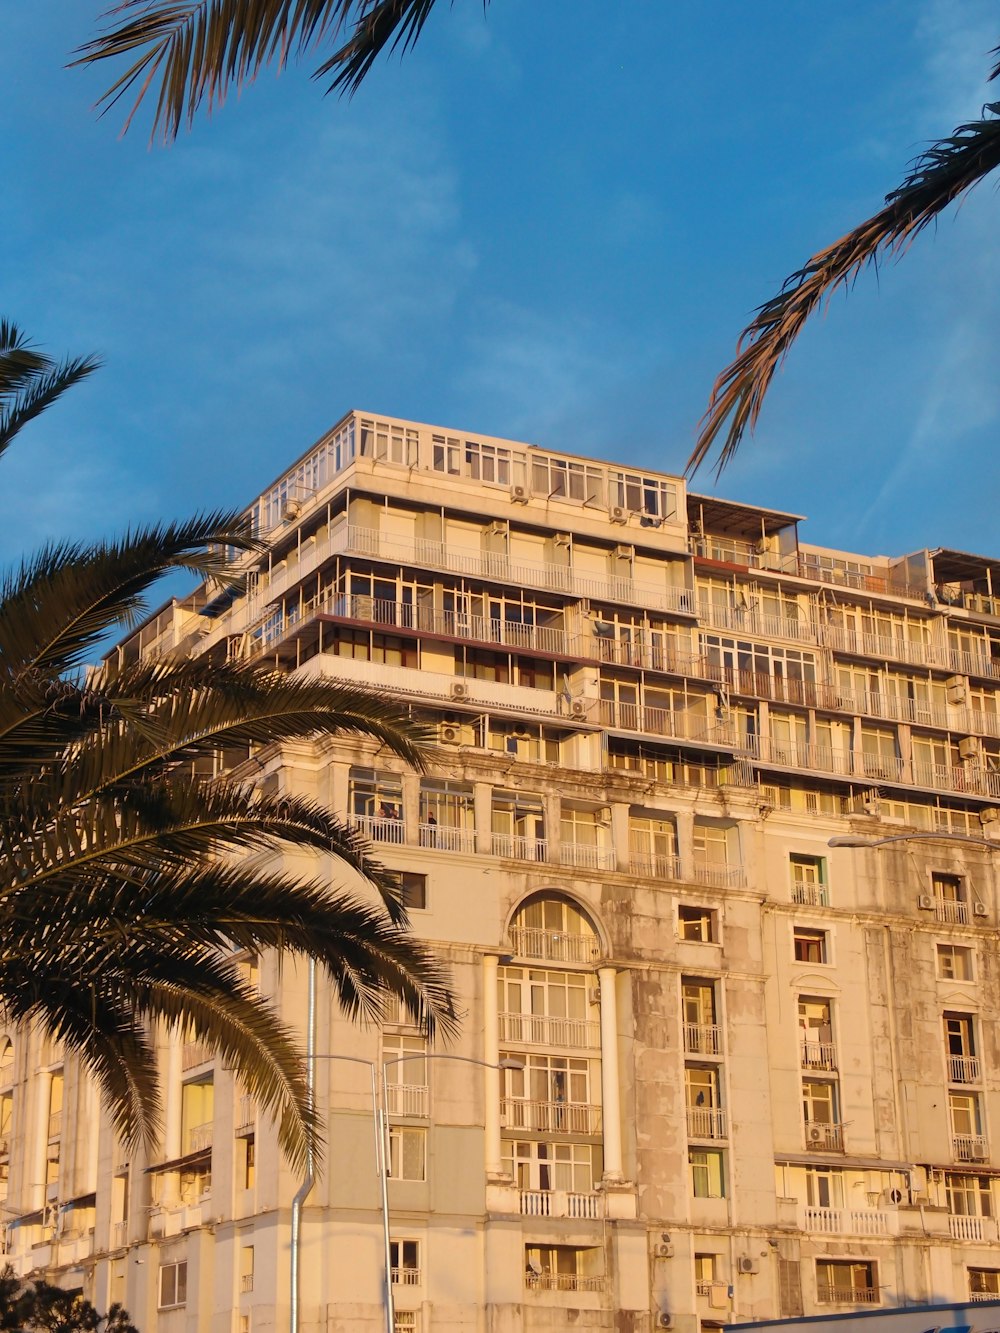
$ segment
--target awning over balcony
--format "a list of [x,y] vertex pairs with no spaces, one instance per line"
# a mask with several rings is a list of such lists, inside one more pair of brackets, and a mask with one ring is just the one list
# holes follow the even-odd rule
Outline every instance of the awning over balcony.
[[159,1163],[155,1163],[145,1168],[145,1174],[159,1174],[172,1171],[187,1170],[194,1170],[200,1167],[207,1167],[211,1165],[212,1152],[211,1148],[206,1148],[172,1159]]
[[719,535],[727,535],[750,541],[755,541],[783,530],[803,520],[803,516],[784,513],[737,502],[688,493],[687,500],[689,522],[700,525],[703,531]]

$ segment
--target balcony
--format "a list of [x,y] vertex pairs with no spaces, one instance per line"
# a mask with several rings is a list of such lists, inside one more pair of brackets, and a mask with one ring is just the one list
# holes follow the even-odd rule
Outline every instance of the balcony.
[[636,877],[659,881],[680,879],[679,859],[674,855],[630,852],[629,872]]
[[112,1248],[117,1249],[124,1248],[128,1242],[128,1224],[127,1220],[123,1220],[112,1223],[111,1232],[111,1244]]
[[245,1294],[253,1291],[254,1287],[254,1275],[250,1273],[241,1274],[240,1281],[240,1291]]
[[604,1195],[597,1192],[577,1192],[554,1190],[519,1190],[519,1210],[521,1215],[535,1217],[559,1217],[586,1220],[601,1219],[604,1214]]
[[393,1285],[412,1286],[416,1286],[420,1285],[421,1279],[421,1270],[418,1268],[406,1267],[393,1267],[391,1270],[391,1281]]
[[705,713],[691,710],[684,712],[610,700],[600,700],[599,717],[602,725],[613,730],[670,738],[696,741],[733,750],[743,748],[744,743],[732,721],[721,721],[710,717]]
[[805,1136],[807,1148],[814,1151],[835,1152],[844,1152],[843,1124],[834,1122],[816,1121],[807,1121],[805,1125]]
[[395,845],[403,845],[405,841],[405,825],[401,817],[394,818],[366,815],[355,815],[350,817],[350,824],[371,842]]
[[825,885],[800,881],[793,881],[792,888],[792,902],[799,905],[828,907],[829,903],[828,891]]
[[429,1113],[429,1090],[427,1084],[387,1083],[385,1088],[387,1100],[386,1113],[391,1116],[417,1118],[426,1118]]
[[972,1055],[948,1055],[948,1076],[950,1082],[962,1084],[975,1083],[979,1082],[981,1076],[979,1058]]
[[591,870],[615,870],[617,861],[614,848],[572,842],[562,841],[559,850],[559,861],[561,865]]
[[988,1160],[989,1156],[988,1142],[984,1135],[952,1134],[952,1150],[954,1159],[958,1162],[982,1162]]
[[548,843],[544,838],[502,833],[492,833],[491,849],[493,856],[525,862],[546,862],[548,858]]
[[704,885],[719,888],[740,887],[745,884],[745,873],[742,866],[700,861],[696,859],[692,871],[692,878],[694,882]]
[[[997,1225],[995,1219],[966,1215],[949,1215],[949,1228],[952,1239],[980,1243],[995,1243],[997,1239]],[[996,1293],[994,1297],[1000,1297],[1000,1293]]]
[[419,844],[421,848],[468,854],[474,854],[476,849],[476,834],[474,829],[450,826],[436,823],[420,823],[419,828]]
[[211,1062],[215,1056],[208,1043],[196,1040],[184,1042],[181,1053],[182,1072],[187,1072],[194,1068]]
[[213,1125],[211,1121],[190,1127],[187,1134],[187,1152],[194,1153],[206,1150],[212,1147],[213,1139]]
[[816,629],[809,620],[764,613],[738,606],[716,605],[699,599],[697,606],[697,617],[701,624],[739,634],[770,638],[782,638],[811,642],[816,640]]
[[686,1111],[687,1119],[687,1131],[689,1138],[708,1140],[725,1139],[727,1135],[727,1116],[724,1108],[704,1106],[688,1106]]
[[234,1134],[238,1137],[246,1137],[254,1132],[256,1120],[256,1107],[252,1098],[244,1095],[240,1097],[234,1118]]
[[903,780],[904,766],[901,757],[863,751],[855,751],[855,765],[857,773],[864,778],[877,782],[886,781],[899,783]]
[[974,1291],[970,1292],[970,1303],[974,1303],[1000,1300],[1000,1285],[997,1290],[981,1291]]
[[535,1274],[528,1272],[525,1276],[525,1285],[530,1290],[537,1290],[567,1292],[604,1292],[605,1280],[603,1276],[562,1273],[549,1273]]
[[947,924],[957,924],[964,925],[969,923],[970,915],[968,902],[961,900],[936,897],[935,902],[935,916],[937,921]]
[[518,926],[510,929],[509,936],[514,954],[521,957],[562,962],[591,963],[601,952],[598,936],[591,934],[561,932],[538,928]]
[[956,674],[975,677],[985,677],[989,679],[1000,679],[1000,659],[992,657],[986,652],[971,652],[955,650],[949,650],[946,655],[947,666]]
[[837,1069],[836,1046],[831,1042],[826,1042],[805,1040],[801,1045],[801,1060],[803,1068],[833,1071]]
[[817,1301],[822,1304],[879,1304],[879,1289],[874,1287],[850,1287],[820,1282],[817,1286]]
[[499,1014],[499,1037],[501,1041],[527,1045],[554,1046],[565,1048],[598,1049],[600,1045],[600,1023],[588,1020],[507,1012]]
[[719,1025],[709,1024],[698,1024],[684,1023],[683,1028],[684,1049],[686,1054],[698,1055],[719,1056],[722,1050],[722,1029]]
[[807,1205],[802,1210],[801,1229],[812,1234],[831,1235],[884,1236],[892,1233],[889,1213],[875,1209],[860,1209],[819,1207]]
[[557,1133],[581,1135],[595,1135],[601,1133],[601,1107],[592,1104],[505,1098],[501,1100],[501,1122],[506,1129],[545,1133]]
[[830,625],[821,627],[820,640],[836,651],[855,656],[879,660],[895,660],[918,666],[938,666],[950,669],[951,653],[935,644],[892,636],[857,632]]

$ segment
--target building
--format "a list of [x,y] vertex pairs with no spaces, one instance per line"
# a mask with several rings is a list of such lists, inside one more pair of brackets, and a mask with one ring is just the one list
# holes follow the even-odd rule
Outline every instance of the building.
[[[390,1261],[398,1331],[694,1330],[748,1321],[1000,1297],[1000,1095],[998,909],[993,848],[1000,822],[1000,562],[937,548],[891,559],[828,550],[800,540],[798,516],[688,493],[682,479],[353,411],[251,506],[266,552],[243,558],[245,585],[210,586],[164,607],[117,649],[124,659],[170,651],[268,660],[290,671],[338,676],[393,692],[433,725],[438,742],[421,776],[365,742],[327,738],[282,751],[218,757],[231,772],[347,810],[401,877],[414,927],[450,960],[465,1019],[453,1053],[503,1070],[428,1055],[419,1029],[393,1022],[377,1033],[350,1026],[320,990],[318,1053],[388,1065]],[[207,1049],[165,1040],[166,1131],[157,1153],[130,1159],[100,1118],[94,1095],[58,1048],[17,1032],[0,1044],[0,1123],[5,1255],[23,1272],[43,1267],[99,1303],[123,1299],[144,1332],[257,1333],[290,1327],[290,1209],[300,1182],[278,1159],[273,1132]],[[302,1210],[300,1329],[328,1333],[381,1329],[383,1251],[368,1069],[321,1058],[317,1096],[331,1128],[327,1165]],[[305,977],[260,957],[243,963],[291,1023],[305,1023]],[[828,848],[831,837],[942,833],[878,848]]]

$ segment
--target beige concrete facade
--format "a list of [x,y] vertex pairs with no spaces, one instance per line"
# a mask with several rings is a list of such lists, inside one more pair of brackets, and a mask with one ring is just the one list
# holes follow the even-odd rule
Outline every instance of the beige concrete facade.
[[[245,559],[246,591],[213,586],[165,607],[118,650],[125,656],[176,651],[273,662],[283,669],[362,682],[395,694],[434,727],[437,743],[421,776],[367,743],[338,739],[219,761],[270,790],[308,793],[352,817],[404,879],[414,929],[450,960],[464,1020],[457,1044],[427,1053],[418,1028],[391,1022],[380,1032],[350,1026],[320,986],[317,1051],[387,1065],[392,1170],[389,1191],[396,1325],[400,1331],[694,1330],[734,1322],[1000,1295],[1000,1063],[995,854],[967,840],[1000,831],[1000,562],[937,549],[886,560],[801,543],[795,516],[688,494],[681,479],[357,411],[348,415],[252,506],[266,553]],[[144,1333],[269,1333],[290,1328],[290,1207],[299,1182],[279,1161],[273,1131],[218,1061],[181,1039],[164,1040],[165,1141],[146,1157],[119,1148],[71,1059],[30,1033],[12,1032],[0,1058],[0,1126],[5,1254],[21,1272],[44,1269],[103,1303],[123,1299]],[[381,1329],[383,1254],[368,1068],[321,1059],[316,1093],[330,1128],[326,1162],[302,1212],[301,1333]],[[305,974],[246,958],[247,973],[301,1032],[306,1017]],[[880,848],[829,849],[831,836],[951,833]],[[439,1057],[520,1064],[498,1072]]]

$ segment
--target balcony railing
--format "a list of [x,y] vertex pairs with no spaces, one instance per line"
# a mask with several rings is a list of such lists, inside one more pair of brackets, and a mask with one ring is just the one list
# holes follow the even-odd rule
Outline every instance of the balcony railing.
[[980,1216],[958,1215],[949,1216],[949,1228],[952,1238],[957,1240],[977,1242],[993,1242],[996,1238],[996,1224],[993,1218],[984,1218]]
[[492,836],[492,855],[503,858],[531,862],[546,862],[548,858],[548,845],[546,840],[542,838],[494,832]]
[[61,1110],[52,1112],[48,1115],[48,1140],[58,1139],[62,1133],[63,1116]]
[[896,660],[919,666],[934,665],[945,667],[950,666],[950,655],[948,650],[935,644],[909,639],[896,635],[883,635],[853,631],[828,625],[820,629],[820,639],[833,649],[850,655],[885,660]]
[[517,926],[510,929],[510,942],[516,956],[564,962],[590,963],[600,955],[600,942],[595,934],[562,932],[532,927]]
[[516,1013],[500,1013],[499,1018],[500,1040],[528,1045],[547,1045],[576,1048],[595,1049],[600,1046],[600,1023],[587,1020]]
[[418,1268],[406,1267],[393,1267],[391,1270],[391,1282],[396,1285],[411,1286],[415,1286],[420,1285],[421,1277],[421,1270]]
[[365,815],[355,815],[350,818],[351,825],[372,842],[402,846],[405,841],[405,826],[402,818]]
[[828,890],[825,885],[800,881],[792,881],[792,900],[795,904],[813,906],[829,906]]
[[560,864],[593,870],[614,870],[616,866],[616,854],[614,848],[572,842],[561,841],[559,851]]
[[256,1118],[256,1107],[252,1098],[248,1096],[241,1096],[236,1109],[234,1131],[237,1136],[245,1136],[254,1129]]
[[210,1062],[213,1058],[213,1051],[206,1043],[199,1041],[188,1041],[183,1044],[181,1054],[182,1071],[186,1072],[195,1067]]
[[948,1055],[949,1082],[965,1084],[978,1082],[980,1078],[980,1059],[973,1055]]
[[979,1162],[987,1160],[989,1156],[988,1141],[984,1135],[953,1134],[952,1139],[952,1149],[955,1160],[961,1162]]
[[695,740],[732,749],[744,748],[734,722],[708,718],[708,714],[691,711],[684,712],[611,700],[600,700],[599,716],[602,725],[613,729],[679,739]]
[[727,1118],[725,1108],[701,1106],[687,1106],[687,1132],[689,1137],[699,1139],[723,1139],[727,1137]]
[[851,1287],[821,1282],[817,1286],[817,1299],[820,1304],[879,1304],[879,1290],[875,1287]]
[[685,1023],[683,1027],[684,1033],[684,1049],[686,1054],[716,1056],[721,1054],[722,1046],[722,1028],[718,1025]]
[[507,1129],[546,1133],[550,1132],[589,1135],[601,1133],[601,1107],[591,1104],[509,1098],[501,1100],[501,1112],[502,1122]]
[[820,1121],[807,1121],[805,1127],[805,1137],[807,1146],[810,1150],[843,1152],[844,1148],[843,1124],[839,1123]]
[[676,880],[680,877],[679,860],[675,855],[634,852],[630,853],[629,865],[631,874],[640,877],[659,881],[668,880]]
[[111,1240],[112,1248],[122,1248],[126,1246],[128,1241],[128,1224],[127,1220],[113,1222],[111,1232]]
[[387,1104],[387,1113],[391,1116],[421,1118],[427,1118],[429,1103],[429,1090],[426,1084],[390,1083],[386,1084]]
[[722,888],[731,887],[738,887],[745,884],[745,872],[743,866],[720,863],[700,861],[696,859],[693,865],[692,876],[694,882],[709,886]]
[[530,1290],[544,1290],[564,1292],[603,1292],[606,1280],[602,1276],[562,1273],[549,1273],[535,1274],[528,1272],[525,1277],[525,1285]]
[[1000,1300],[1000,1284],[996,1290],[983,1291],[979,1290],[970,1292],[970,1303]]
[[874,1209],[862,1209],[817,1207],[806,1205],[803,1210],[802,1229],[814,1234],[835,1235],[881,1236],[890,1234],[890,1219],[888,1213]]
[[419,845],[423,848],[471,854],[475,852],[476,834],[474,829],[457,827],[434,823],[420,823],[419,828]]
[[249,1293],[253,1291],[254,1287],[254,1275],[250,1273],[241,1274],[240,1281],[240,1289],[241,1293]]
[[938,921],[948,924],[968,924],[970,917],[968,901],[949,899],[938,897],[935,901],[935,916]]
[[189,1128],[187,1138],[187,1151],[192,1153],[202,1151],[211,1147],[213,1140],[213,1125],[211,1121]]
[[836,1046],[831,1042],[811,1041],[807,1040],[802,1042],[801,1049],[802,1067],[810,1069],[835,1070],[837,1066]]
[[602,1218],[604,1196],[596,1192],[572,1192],[556,1190],[520,1190],[519,1195],[519,1210],[522,1215],[537,1217],[564,1217],[590,1220]]
[[816,629],[809,620],[759,612],[748,608],[714,604],[700,599],[697,604],[697,615],[700,622],[711,627],[749,635],[770,638],[778,637],[804,641],[815,641]]

